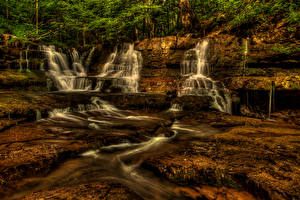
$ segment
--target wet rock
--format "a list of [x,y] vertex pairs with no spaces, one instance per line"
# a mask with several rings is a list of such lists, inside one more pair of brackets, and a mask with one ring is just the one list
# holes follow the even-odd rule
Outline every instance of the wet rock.
[[[235,35],[221,33],[221,31],[208,34],[209,43],[208,60],[211,67],[210,76],[218,80],[223,80],[227,78],[232,84],[238,80],[235,79],[248,79],[242,76],[249,74],[261,76],[256,72],[263,72],[263,76],[270,76],[269,69],[276,67],[282,71],[293,68],[298,68],[299,64],[299,53],[295,45],[297,42],[294,36],[288,38],[284,35],[287,31],[285,26],[275,26],[266,36],[266,32],[261,32],[250,38],[242,38]],[[184,52],[191,48],[195,47],[196,43],[204,38],[196,38],[168,36],[169,37],[146,39],[136,43],[136,49],[142,52],[143,58],[143,69],[141,74],[142,78],[152,78],[156,85],[155,77],[172,77],[173,71],[177,71],[177,76],[180,76],[180,64],[183,58]],[[285,79],[288,77],[282,77],[277,79],[276,85],[281,88],[296,88],[299,81]],[[263,77],[256,77],[257,83],[253,81],[252,86],[241,82],[241,84],[247,87],[266,88],[268,80]],[[158,90],[154,87],[148,85],[149,89],[147,91],[151,91],[164,92],[169,90],[164,87]],[[245,58],[245,41],[248,42],[247,54]],[[282,52],[286,49],[290,51]],[[234,89],[234,87],[229,87],[229,89]],[[238,78],[230,79],[237,76]],[[295,75],[299,76],[299,72]]]
[[299,74],[297,75],[278,76],[274,77],[232,77],[226,81],[225,81],[229,88],[235,90],[241,89],[252,90],[269,90],[272,83],[272,81],[274,81],[276,89],[279,90],[299,90],[300,88],[300,78]]
[[36,175],[43,175],[48,173],[58,163],[68,157],[70,158],[79,152],[83,151],[87,148],[87,144],[82,141],[58,139],[58,136],[47,131],[33,123],[26,123],[28,124],[15,126],[1,133],[0,152],[0,196],[5,196],[14,192],[15,189],[18,188],[19,181],[25,177]]
[[92,104],[91,99],[93,97],[99,97],[99,98],[110,102],[117,107],[123,109],[135,110],[139,109],[146,110],[157,110],[168,109],[171,104],[171,99],[165,95],[161,94],[105,94],[89,92],[84,92],[79,94],[75,92],[73,93],[61,93],[57,92],[51,93],[27,91],[28,92],[22,91],[12,91],[2,90],[0,93],[0,118],[7,120],[10,118],[13,119],[19,119],[21,118],[29,120],[36,120],[37,110],[41,113],[42,118],[48,117],[49,113],[50,112],[57,108],[68,108],[68,107],[72,110],[76,111],[79,105],[87,105]]
[[141,200],[141,198],[132,192],[127,188],[119,184],[101,181],[102,182],[96,183],[86,184],[74,186],[67,186],[58,188],[51,190],[33,193],[24,197],[24,200],[37,199],[41,200],[44,199],[57,199],[74,200],[72,199],[84,200],[88,199],[93,200],[103,199],[120,200],[125,200],[129,199],[134,200]]
[[[267,199],[296,199],[300,197],[299,184],[298,185],[299,174],[295,173],[300,163],[298,161],[300,154],[296,152],[300,145],[296,141],[300,134],[299,127],[279,121],[273,122],[255,119],[225,115],[216,117],[212,115],[209,120],[211,124],[220,122],[229,127],[219,134],[205,139],[194,139],[187,143],[179,149],[173,149],[159,156],[154,156],[146,161],[145,166],[175,183],[185,186],[197,185],[222,186],[248,191],[258,198]],[[185,117],[183,124],[190,124],[195,128],[196,122],[201,123],[206,123],[208,114],[203,113],[203,115],[194,115],[191,118]]]
[[209,110],[211,106],[212,100],[212,98],[208,96],[182,96],[175,98],[172,102],[173,104],[177,104],[182,106],[184,111],[185,110],[188,111],[188,110],[197,111],[202,111]]
[[46,85],[46,81],[45,76],[43,73],[39,72],[29,72],[23,73],[15,71],[1,71],[0,74],[0,89],[13,89],[22,90],[26,89],[36,91],[42,90],[45,91],[47,90]]
[[216,199],[225,200],[230,200],[234,199],[241,200],[255,200],[256,198],[252,196],[252,195],[245,191],[240,191],[223,187],[220,188],[208,186],[201,186],[199,187],[195,187],[191,188],[185,187],[180,187],[176,188],[176,192],[177,191],[192,199],[203,199],[212,200]]

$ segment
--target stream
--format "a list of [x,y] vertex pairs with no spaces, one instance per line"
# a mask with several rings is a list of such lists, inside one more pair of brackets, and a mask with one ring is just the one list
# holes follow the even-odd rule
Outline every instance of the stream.
[[[195,139],[199,139],[209,137],[218,133],[218,130],[203,125],[195,126],[182,124],[179,120],[174,120],[167,125],[173,134],[167,135],[163,134],[157,135],[152,135],[146,132],[140,135],[132,141],[124,138],[122,142],[89,150],[80,154],[74,159],[70,159],[62,163],[46,177],[25,179],[25,189],[6,199],[19,199],[33,192],[50,189],[62,186],[75,185],[87,183],[91,183],[103,180],[107,180],[119,183],[126,186],[145,200],[158,199],[166,200],[169,199],[187,199],[184,195],[175,190],[176,186],[155,174],[143,166],[143,162],[152,156],[174,149],[180,149],[187,143]],[[121,110],[108,103],[96,97],[94,97],[88,111],[70,112],[66,109],[56,110],[50,114],[50,118],[40,120],[37,123],[55,132],[68,133],[72,132],[74,139],[81,137],[92,137],[96,134],[101,134],[107,137],[122,137],[131,134],[137,130],[154,127],[164,122],[163,116],[171,112],[179,112],[177,111],[166,111],[160,114],[155,114],[143,113],[143,111],[136,112]],[[64,139],[63,137],[56,140]]]

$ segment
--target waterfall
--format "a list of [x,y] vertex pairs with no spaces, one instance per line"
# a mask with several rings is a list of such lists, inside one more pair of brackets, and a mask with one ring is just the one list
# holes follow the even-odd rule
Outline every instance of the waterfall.
[[74,48],[66,54],[62,52],[57,51],[54,46],[43,46],[42,49],[44,51],[48,61],[48,75],[54,82],[59,91],[90,91],[90,90],[102,92],[103,90],[111,92],[136,93],[138,92],[138,86],[139,74],[142,64],[142,57],[140,52],[134,50],[134,44],[125,44],[120,46],[120,48],[115,48],[114,52],[110,55],[101,72],[98,76],[92,77],[87,75],[87,68],[91,63],[96,48],[94,46],[89,52],[85,52],[82,56]]
[[178,112],[183,111],[183,109],[181,105],[177,104],[172,104],[170,110],[169,108],[168,112]]
[[120,111],[119,109],[107,102],[103,100],[98,97],[91,97],[90,102],[90,104],[78,104],[77,107],[71,107],[61,108],[57,108],[49,112],[49,116],[52,117],[54,117],[58,115],[66,114],[75,112],[79,112],[94,111],[101,110],[103,114],[104,113],[105,113],[109,115],[121,116]]
[[205,40],[201,43],[199,42],[196,46],[196,47],[185,52],[184,59],[181,64],[181,71],[182,75],[187,76],[191,75],[204,76],[208,74],[209,72],[209,68],[206,56],[206,54],[208,46],[208,42],[209,41]]
[[71,66],[69,62],[67,55],[61,52],[57,52],[55,49],[55,46],[43,46],[42,48],[45,53],[48,61],[48,75],[53,79],[58,90],[64,91],[85,90],[91,90],[91,81],[87,77],[86,70],[82,63],[81,59],[77,50],[73,49],[70,53],[71,59]]
[[187,95],[210,96],[213,98],[213,107],[223,112],[231,113],[231,99],[229,94],[227,90],[221,82],[215,81],[208,77],[209,69],[209,65],[207,59],[207,50],[209,44],[207,40],[198,43],[195,48],[189,50],[184,54],[184,58],[181,64],[181,70],[182,76],[187,77],[182,86],[182,90],[179,92],[179,96]]
[[26,72],[31,72],[29,68],[29,61],[28,56],[29,46],[28,46],[25,51],[25,55],[26,65]]
[[23,65],[22,67],[23,59],[23,53],[21,49],[20,53],[19,66],[19,71],[22,72],[23,70]]
[[24,54],[25,53],[26,70],[26,72],[31,72],[29,66],[29,61],[28,56],[29,46],[28,46],[25,51],[24,53],[22,50],[20,51],[19,66],[19,72],[22,72],[23,70],[23,66],[24,58],[23,60]]
[[42,119],[42,115],[40,110],[38,109],[36,109],[36,121],[38,121]]
[[[112,79],[112,87],[120,89],[124,93],[138,93],[138,81],[141,75],[139,75],[142,65],[142,57],[140,52],[134,50],[134,44],[130,44],[126,43],[119,48],[116,47],[113,53],[112,52],[98,77]],[[103,83],[98,83],[99,90],[103,87]]]
[[85,66],[89,67],[87,66],[90,66],[92,58],[94,54],[96,48],[94,46],[89,53],[89,54],[86,60],[85,65]]
[[249,51],[248,42],[248,37],[247,39],[243,39],[243,66],[242,70],[245,70],[247,68],[248,56]]

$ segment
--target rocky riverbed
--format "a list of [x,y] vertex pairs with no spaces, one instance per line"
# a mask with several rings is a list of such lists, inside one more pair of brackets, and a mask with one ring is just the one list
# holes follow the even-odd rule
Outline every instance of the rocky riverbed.
[[[141,199],[139,191],[135,191],[129,183],[116,180],[98,179],[78,179],[83,174],[74,174],[70,177],[61,176],[63,172],[72,171],[77,164],[72,164],[72,160],[81,159],[81,154],[89,150],[98,150],[103,151],[104,147],[125,143],[136,144],[147,142],[151,138],[163,135],[167,138],[172,138],[175,133],[180,134],[177,139],[171,140],[153,152],[144,155],[139,167],[160,178],[164,186],[182,199],[296,199],[300,198],[299,183],[300,176],[299,169],[299,126],[300,114],[296,112],[294,117],[287,117],[282,113],[274,114],[271,120],[234,116],[211,110],[205,111],[197,111],[192,109],[188,111],[176,112],[167,111],[170,101],[167,96],[135,95],[122,97],[131,99],[129,105],[113,99],[121,97],[97,95],[64,94],[29,93],[2,91],[1,100],[1,113],[0,163],[0,194],[2,198],[49,199]],[[34,121],[37,109],[44,113],[52,111],[56,108],[74,107],[92,97],[102,99],[106,99],[116,106],[117,112],[121,115],[107,114],[105,110],[83,112],[68,117],[57,115],[52,116],[43,114],[44,120]],[[131,102],[147,102],[156,102],[138,106]],[[155,106],[159,103],[167,108],[158,110]],[[100,122],[109,120],[112,124],[104,124]],[[20,194],[15,198],[12,194]],[[89,119],[92,115],[96,119]],[[204,100],[202,105],[207,106]],[[88,96],[83,98],[79,96]]]

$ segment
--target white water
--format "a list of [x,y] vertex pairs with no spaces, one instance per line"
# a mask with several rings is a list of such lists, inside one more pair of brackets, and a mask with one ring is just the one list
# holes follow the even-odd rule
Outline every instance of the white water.
[[169,108],[168,112],[178,112],[183,111],[183,109],[181,105],[177,104],[172,104],[170,110]]
[[38,109],[36,109],[36,121],[38,121],[42,119],[41,111]]
[[23,70],[23,65],[22,67],[23,59],[23,53],[24,52],[20,51],[20,55],[19,64],[19,71],[22,72]]
[[189,50],[185,53],[184,58],[181,64],[181,71],[182,75],[187,77],[183,84],[182,89],[179,93],[179,96],[187,95],[210,96],[213,98],[213,107],[223,112],[231,113],[231,98],[223,84],[219,82],[214,81],[207,76],[209,72],[209,65],[207,59],[207,50],[209,44],[207,40],[198,43],[195,48]]
[[[130,44],[126,43],[119,48],[115,48],[114,52],[110,55],[99,76],[99,77],[103,77],[107,78],[112,79],[112,87],[121,89],[123,93],[138,93],[138,81],[140,77],[140,71],[142,67],[142,57],[140,52],[134,50],[134,44]],[[97,83],[98,90],[102,89],[104,83]]]
[[22,72],[23,70],[23,65],[24,60],[23,58],[25,53],[26,70],[25,68],[26,72],[31,72],[30,69],[29,65],[29,61],[28,56],[29,46],[28,46],[25,51],[25,52],[21,50],[20,52],[19,65],[19,72]]
[[248,38],[243,40],[243,46],[244,50],[243,54],[244,52],[243,59],[243,69],[244,71],[247,67],[248,57],[249,50],[248,43]]
[[[101,115],[127,120],[157,120],[158,118],[148,116],[138,115],[135,114],[129,111],[123,111],[117,108],[113,105],[108,102],[103,100],[98,97],[91,97],[90,102],[90,104],[80,104],[75,108],[68,107],[64,108],[59,108],[55,109],[48,113],[50,118],[58,117],[69,118],[71,122],[73,119],[77,120],[78,116],[73,115],[73,113],[78,112],[83,114],[88,111],[94,111],[101,112]],[[103,123],[103,121],[95,120],[94,117],[88,117],[86,120],[89,122],[93,123],[97,122],[98,123]]]
[[92,59],[93,56],[96,48],[94,46],[90,51],[87,58],[85,62],[85,66],[88,66],[86,67],[90,66]]
[[[139,133],[139,137],[145,139],[139,139],[131,141],[131,134],[135,138],[135,131],[149,128],[160,124],[168,119],[144,115],[140,116],[135,112],[120,110],[107,102],[102,100],[97,97],[92,97],[90,106],[82,105],[78,105],[78,110],[90,109],[92,110],[73,114],[71,108],[56,110],[51,118],[40,121],[40,125],[46,127],[55,132],[69,135],[68,138],[92,137],[94,135],[99,135],[120,138],[125,138],[119,142],[121,143],[105,146],[87,151],[79,157],[60,164],[58,168],[45,177],[25,180],[36,184],[28,190],[18,192],[9,199],[19,199],[29,193],[42,190],[55,188],[60,186],[90,183],[106,180],[120,183],[128,187],[135,193],[146,200],[188,199],[182,193],[177,191],[177,186],[158,177],[150,171],[144,168],[142,164],[146,159],[158,154],[175,149],[184,148],[188,141],[192,141],[196,138],[210,137],[218,132],[216,130],[201,124],[197,125],[193,124],[185,124],[176,120],[170,128],[174,134],[168,138],[163,134],[155,136],[146,132]],[[55,141],[65,141],[65,137],[62,136]],[[137,128],[130,131],[132,125]],[[44,142],[52,142],[50,140]],[[176,139],[176,143],[172,142]]]
[[55,46],[43,46],[42,48],[47,58],[48,62],[48,74],[54,81],[56,86],[60,91],[89,90],[91,89],[91,81],[87,79],[87,75],[86,70],[82,63],[82,59],[76,49],[73,49],[70,54],[72,63],[70,65],[67,55],[61,52],[56,51]]
[[26,65],[26,72],[31,72],[29,66],[29,61],[28,56],[29,46],[28,46],[25,51],[25,55]]
[[97,97],[91,97],[91,103],[89,104],[80,104],[75,108],[68,107],[64,108],[59,108],[55,109],[48,113],[50,118],[52,117],[61,116],[69,113],[76,112],[80,112],[93,111],[97,110],[100,111],[100,110],[104,113],[106,113],[110,115],[114,114],[115,115],[120,115],[119,113],[119,109],[118,109],[112,105],[105,101]]
[[[87,55],[87,52],[80,56],[78,52],[75,48],[67,54],[57,51],[54,46],[43,46],[42,49],[44,51],[48,61],[48,74],[54,82],[58,90],[63,91],[104,91],[113,92],[116,90],[125,93],[138,93],[138,81],[140,77],[139,75],[142,65],[142,58],[140,52],[134,50],[134,44],[124,44],[119,49],[115,48],[114,52],[109,57],[100,74],[96,77],[87,77],[87,67],[90,66],[95,50],[94,46]],[[91,82],[96,79],[95,85]],[[109,82],[109,84],[105,84],[105,80]],[[103,88],[104,86],[109,88]]]

